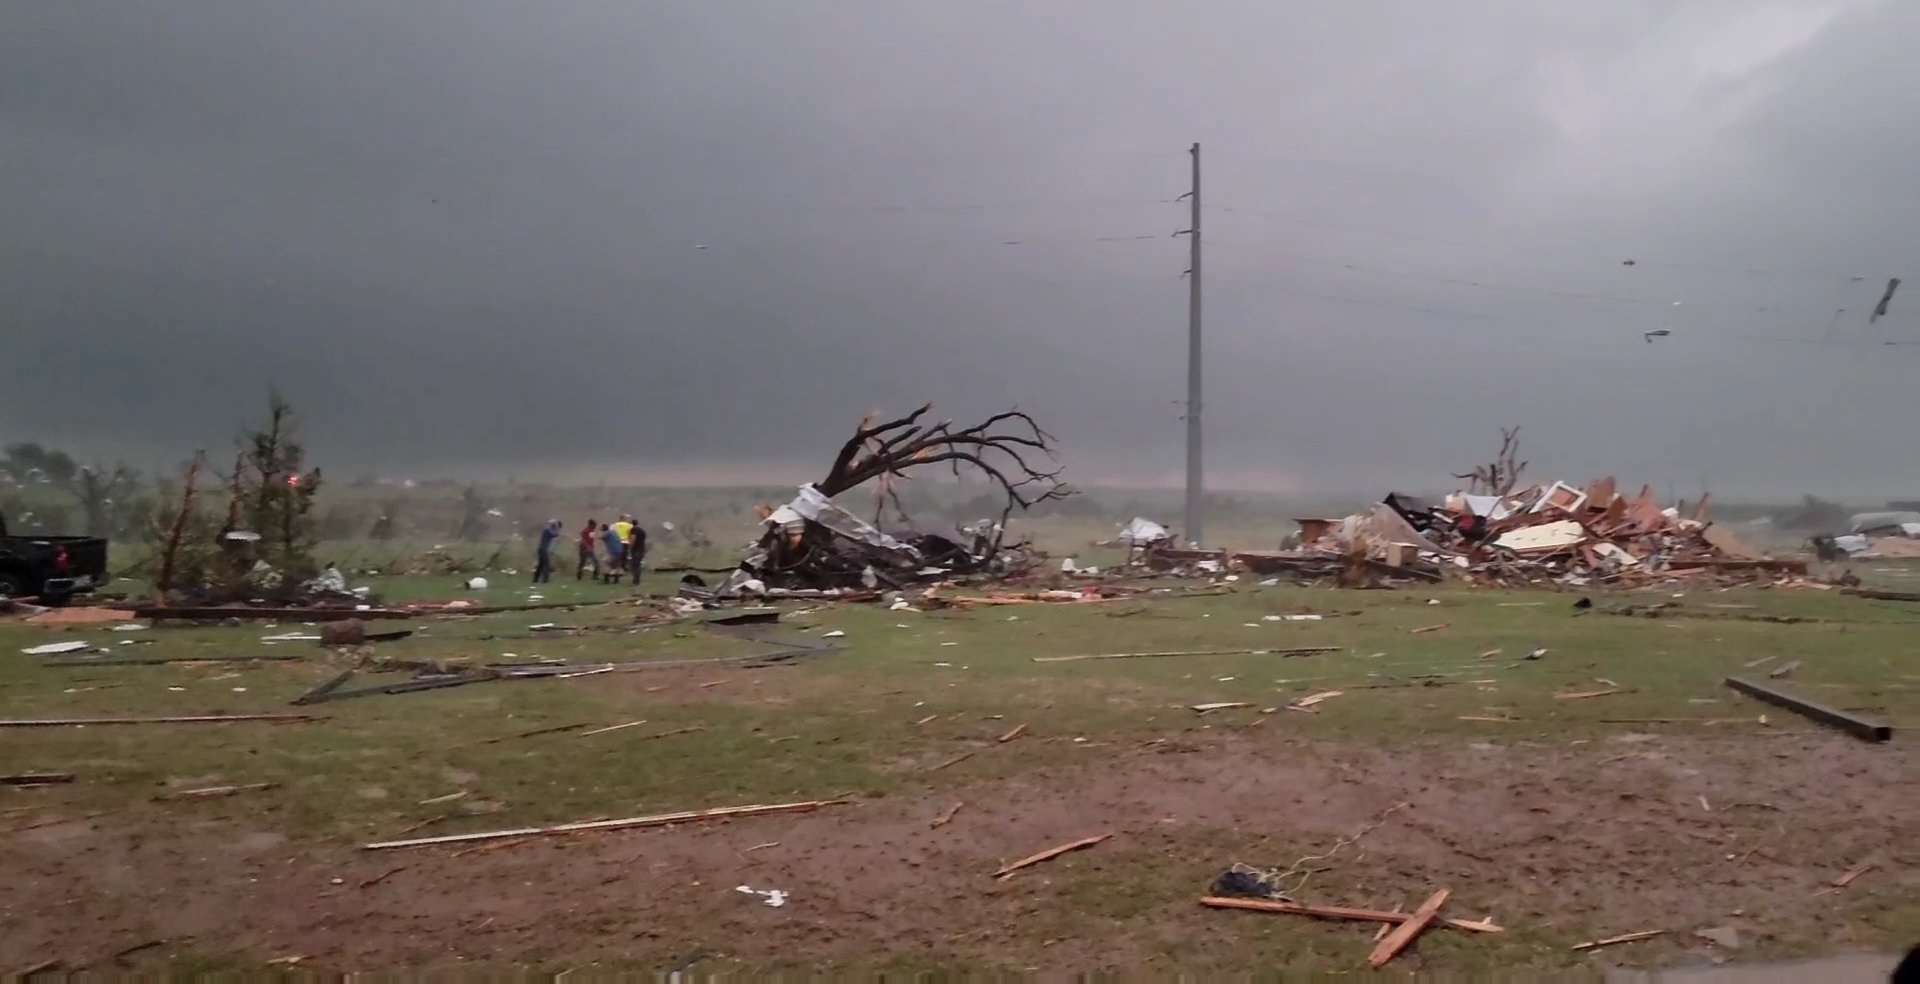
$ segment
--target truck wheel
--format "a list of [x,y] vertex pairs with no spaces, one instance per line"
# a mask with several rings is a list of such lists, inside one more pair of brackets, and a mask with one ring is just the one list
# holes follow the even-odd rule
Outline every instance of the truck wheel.
[[16,575],[0,573],[0,597],[14,598],[23,597],[25,593],[24,586]]

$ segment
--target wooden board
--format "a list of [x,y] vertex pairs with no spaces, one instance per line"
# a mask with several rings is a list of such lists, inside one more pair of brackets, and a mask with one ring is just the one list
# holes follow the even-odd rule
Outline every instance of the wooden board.
[[1428,898],[1407,921],[1397,927],[1375,947],[1369,958],[1369,965],[1377,970],[1389,962],[1403,949],[1414,941],[1433,921],[1451,893],[1448,889],[1440,889]]

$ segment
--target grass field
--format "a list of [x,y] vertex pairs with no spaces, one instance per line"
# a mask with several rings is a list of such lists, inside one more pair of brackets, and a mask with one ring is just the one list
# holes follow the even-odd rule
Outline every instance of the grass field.
[[[917,612],[866,606],[791,607],[771,634],[836,639],[839,650],[772,667],[682,663],[766,649],[683,621],[659,626],[628,588],[493,575],[485,603],[582,601],[580,609],[414,620],[415,637],[375,647],[379,657],[476,663],[540,658],[659,665],[566,680],[515,680],[317,705],[315,723],[115,726],[0,730],[0,772],[71,771],[78,781],[0,795],[1,914],[0,969],[51,959],[111,970],[121,949],[161,941],[119,960],[137,969],[257,968],[278,957],[330,971],[445,967],[666,969],[699,954],[699,968],[1354,970],[1372,946],[1372,926],[1197,909],[1211,879],[1233,861],[1282,869],[1386,814],[1357,844],[1311,865],[1301,901],[1396,908],[1449,886],[1457,918],[1495,914],[1505,934],[1429,933],[1403,963],[1456,974],[1657,964],[1718,956],[1693,930],[1737,923],[1746,957],[1894,947],[1920,941],[1920,767],[1899,730],[1920,722],[1920,664],[1910,654],[1920,608],[1808,590],[1641,592],[1599,602],[1678,605],[1659,619],[1574,613],[1575,594],[1473,590],[1350,592],[1238,583],[1228,596]],[[262,642],[301,625],[55,630],[0,622],[0,718],[277,712],[348,663],[311,642]],[[571,835],[475,853],[451,846],[364,853],[362,842],[806,798],[849,801],[824,812],[697,827]],[[1819,700],[1888,718],[1895,742],[1869,746],[1729,692],[1721,680],[1798,661],[1786,682]],[[20,648],[72,638],[129,658],[294,657],[269,661],[52,668]],[[1002,862],[1100,831],[1116,837],[999,882],[987,876]],[[1322,655],[1248,654],[1035,662],[1073,653],[1339,647]],[[375,580],[385,600],[472,596],[455,577]],[[1640,929],[1669,929],[1666,938],[1585,954],[1571,943]],[[155,799],[169,790],[257,782],[273,788],[205,800]],[[737,883],[792,891],[778,910],[732,890]],[[1877,867],[1845,888],[1821,893],[1828,880],[1866,861]],[[581,731],[641,720],[646,724],[593,736]],[[1331,690],[1310,712],[1286,705]],[[1192,704],[1245,702],[1201,715]]]

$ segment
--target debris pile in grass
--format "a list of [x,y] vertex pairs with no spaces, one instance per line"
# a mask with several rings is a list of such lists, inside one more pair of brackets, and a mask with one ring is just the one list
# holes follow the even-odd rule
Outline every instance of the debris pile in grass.
[[1365,511],[1339,519],[1301,518],[1297,548],[1286,551],[1212,551],[1155,547],[1146,551],[1142,563],[1159,569],[1208,574],[1241,569],[1264,574],[1289,574],[1302,579],[1332,578],[1344,586],[1378,586],[1398,581],[1434,582],[1453,577],[1484,585],[1631,585],[1705,579],[1717,583],[1800,583],[1808,575],[1805,558],[1776,558],[1751,547],[1726,526],[1710,519],[1711,495],[1685,513],[1678,507],[1661,507],[1649,486],[1632,496],[1622,494],[1613,478],[1604,478],[1582,486],[1558,481],[1497,494],[1453,493],[1436,502],[1393,492]]

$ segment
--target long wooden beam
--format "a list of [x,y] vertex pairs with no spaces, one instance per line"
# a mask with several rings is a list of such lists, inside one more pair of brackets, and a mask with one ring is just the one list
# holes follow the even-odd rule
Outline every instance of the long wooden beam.
[[1892,728],[1888,724],[1815,702],[1750,678],[1728,677],[1724,683],[1731,688],[1765,702],[1787,709],[1816,721],[1837,728],[1868,742],[1883,742],[1891,740]]

